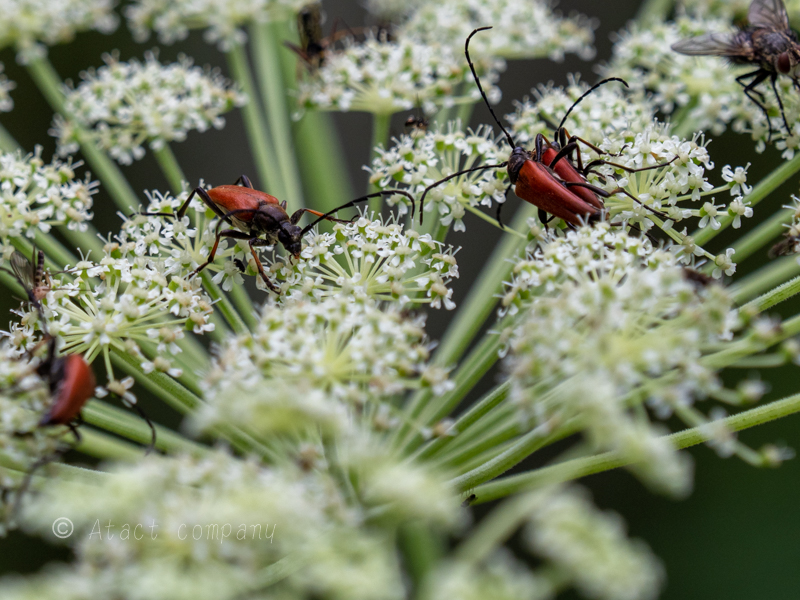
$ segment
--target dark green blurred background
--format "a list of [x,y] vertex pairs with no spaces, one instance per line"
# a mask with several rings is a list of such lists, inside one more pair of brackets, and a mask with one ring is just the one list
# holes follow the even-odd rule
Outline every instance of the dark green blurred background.
[[[691,451],[696,463],[695,491],[687,501],[674,502],[651,494],[622,470],[586,479],[599,507],[616,510],[625,517],[632,535],[645,539],[664,562],[669,579],[662,598],[687,600],[713,598],[740,599],[763,598],[794,598],[800,595],[800,460],[790,461],[777,470],[756,470],[735,459],[721,459],[704,446]],[[241,173],[254,174],[239,115],[231,113],[224,130],[190,135],[186,142],[172,146],[192,186],[201,178],[215,185],[233,182]],[[17,106],[12,113],[0,115],[0,121],[27,150],[43,144],[47,159],[55,147],[47,132],[53,114],[23,69],[15,64],[13,51],[0,52],[8,76],[19,85],[12,95]],[[124,25],[112,36],[84,34],[71,44],[51,48],[50,57],[62,77],[77,79],[81,69],[102,64],[101,54],[117,48],[123,60],[141,56],[157,43],[133,44]],[[566,83],[567,72],[583,72],[586,79],[595,79],[590,65],[571,57],[560,65],[541,60],[510,64],[499,85],[504,90],[499,114],[512,112],[512,100],[521,98],[538,82]],[[462,276],[455,287],[455,301],[461,301],[498,235],[497,230],[477,219],[467,219],[467,233],[453,235],[449,241],[462,249],[458,256]],[[609,58],[611,43],[608,36],[634,16],[640,2],[620,0],[574,0],[560,4],[563,11],[577,10],[600,19],[597,44],[599,61]],[[17,534],[0,540],[0,573],[36,571],[51,559],[69,560],[69,552]],[[781,160],[773,149],[762,155],[753,154],[751,140],[727,134],[712,142],[710,150],[719,172],[724,164],[740,165],[751,161],[750,182],[755,182]],[[367,114],[336,115],[336,123],[345,143],[354,190],[365,189],[367,177],[360,167],[368,161],[370,123]],[[793,417],[741,434],[741,439],[753,447],[778,440],[800,450],[800,418]],[[182,52],[192,56],[197,64],[225,67],[224,57],[196,33],[183,43],[161,48],[160,59],[168,62]],[[137,194],[144,189],[167,189],[166,183],[151,156],[123,169]],[[796,392],[800,387],[795,366],[767,373],[772,388],[766,400]],[[363,22],[363,10],[356,2],[324,1],[329,23],[337,16],[354,28]],[[798,188],[796,179],[759,206],[748,227],[780,208]],[[96,197],[96,223],[102,232],[116,230],[116,210],[101,191]],[[431,315],[428,331],[433,339],[440,338],[450,316],[446,314]],[[178,426],[176,417],[145,401],[145,405],[156,420]],[[737,278],[763,264],[767,256],[763,253],[740,266]],[[784,316],[799,312],[800,302],[789,302],[779,308]],[[490,122],[487,109],[477,107],[472,123]],[[399,134],[404,116],[396,116],[392,131]],[[724,249],[731,233],[712,250]],[[748,372],[733,372],[731,378],[747,377]],[[2,311],[15,304],[5,297]],[[483,384],[483,390],[493,383],[494,373]]]

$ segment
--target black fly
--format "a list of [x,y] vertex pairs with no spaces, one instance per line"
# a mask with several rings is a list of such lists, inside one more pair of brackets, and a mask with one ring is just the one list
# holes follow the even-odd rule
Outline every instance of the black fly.
[[772,128],[767,109],[764,105],[764,95],[755,88],[768,78],[778,103],[787,133],[791,132],[775,82],[779,75],[789,75],[796,90],[800,91],[797,68],[800,63],[800,42],[796,33],[791,29],[783,0],[753,0],[748,11],[748,24],[736,32],[724,33],[712,33],[680,41],[671,46],[674,51],[688,55],[713,55],[727,57],[733,64],[758,65],[757,69],[736,78],[737,83],[743,86],[744,92],[765,114],[769,127],[769,140],[772,136]]

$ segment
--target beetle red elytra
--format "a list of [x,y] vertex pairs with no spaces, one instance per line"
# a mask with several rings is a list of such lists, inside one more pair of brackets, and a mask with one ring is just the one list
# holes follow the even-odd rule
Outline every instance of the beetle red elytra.
[[[241,175],[233,185],[222,185],[207,190],[196,186],[175,214],[169,213],[138,213],[147,216],[161,216],[182,219],[186,212],[192,199],[197,195],[219,218],[216,229],[215,241],[206,261],[195,269],[189,276],[197,274],[214,261],[221,237],[247,241],[253,258],[262,280],[275,294],[280,294],[280,288],[269,279],[257,254],[255,247],[271,246],[280,243],[296,260],[302,252],[302,237],[322,220],[337,222],[350,222],[331,217],[339,211],[375,197],[397,194],[406,196],[412,204],[412,221],[415,213],[415,200],[407,191],[394,189],[377,192],[354,199],[326,213],[306,208],[297,209],[291,216],[286,212],[287,202],[282,202],[268,193],[254,189],[247,175]],[[296,225],[306,212],[318,217],[315,221],[303,228]],[[223,223],[227,223],[235,229],[220,230]]]
[[[638,204],[642,202],[620,187],[610,192],[588,183],[586,175],[592,167],[602,164],[608,164],[629,172],[634,172],[666,166],[662,164],[638,169],[634,169],[600,159],[593,161],[584,168],[581,162],[578,140],[599,152],[597,148],[575,136],[570,137],[563,125],[573,108],[597,88],[612,81],[626,82],[618,78],[608,78],[594,85],[575,101],[565,115],[556,131],[556,139],[561,141],[552,143],[542,134],[536,134],[533,151],[529,151],[516,144],[512,137],[500,122],[489,103],[469,54],[469,42],[476,33],[493,27],[480,27],[471,32],[465,43],[465,54],[475,82],[488,109],[513,150],[507,161],[494,165],[486,165],[461,171],[448,176],[426,188],[420,200],[420,214],[422,219],[424,198],[431,189],[453,178],[466,173],[493,168],[507,167],[510,184],[507,190],[514,186],[515,195],[539,208],[539,218],[545,224],[550,221],[546,214],[558,217],[573,226],[599,219],[604,206],[602,199],[618,193],[625,194]],[[572,154],[578,152],[578,168],[570,161]],[[502,227],[500,218],[501,202],[497,211],[498,224]]]

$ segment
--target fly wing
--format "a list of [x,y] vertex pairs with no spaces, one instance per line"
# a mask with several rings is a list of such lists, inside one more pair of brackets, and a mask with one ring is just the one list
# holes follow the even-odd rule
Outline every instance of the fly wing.
[[302,9],[298,15],[298,30],[300,41],[300,47],[305,51],[312,50],[319,47],[323,37],[322,30],[322,16],[320,4],[310,4]]
[[687,55],[710,55],[732,57],[743,56],[745,51],[741,44],[736,42],[736,33],[713,33],[686,39],[675,43],[671,47],[673,51]]
[[33,279],[33,270],[29,259],[19,252],[18,251],[14,251],[11,257],[10,262],[13,273],[14,273],[23,287],[29,292],[34,288],[35,283]]
[[786,9],[783,0],[753,0],[748,12],[748,19],[750,26],[754,27],[769,28],[774,28],[783,31],[791,29]]

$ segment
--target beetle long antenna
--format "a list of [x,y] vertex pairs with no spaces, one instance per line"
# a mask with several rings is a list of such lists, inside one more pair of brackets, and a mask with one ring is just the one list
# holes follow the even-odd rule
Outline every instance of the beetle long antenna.
[[395,189],[391,189],[373,193],[357,198],[346,203],[320,216],[311,223],[302,229],[301,236],[305,235],[309,231],[317,224],[322,221],[333,215],[340,210],[354,206],[371,198],[379,197],[387,195],[401,194],[405,196],[410,200],[412,208],[411,219],[413,223],[416,209],[416,203],[414,198],[411,194],[404,190]]
[[562,129],[566,120],[576,106],[598,88],[607,83],[615,81],[620,82],[627,88],[629,87],[628,83],[623,79],[615,77],[611,77],[600,81],[590,88],[577,99],[567,111],[559,124],[558,130]]
[[465,55],[474,79],[480,92],[482,97],[492,116],[506,137],[509,144],[512,149],[516,147],[516,145],[512,137],[500,122],[493,110],[484,91],[469,53],[469,44],[472,37],[478,32],[492,29],[491,25],[485,27],[477,28],[470,33],[465,42]]
[[494,168],[502,168],[507,166],[508,161],[494,165],[484,165],[479,167],[475,167],[456,172],[426,187],[420,199],[420,224],[422,224],[422,219],[425,197],[430,190],[450,180],[463,174]]

